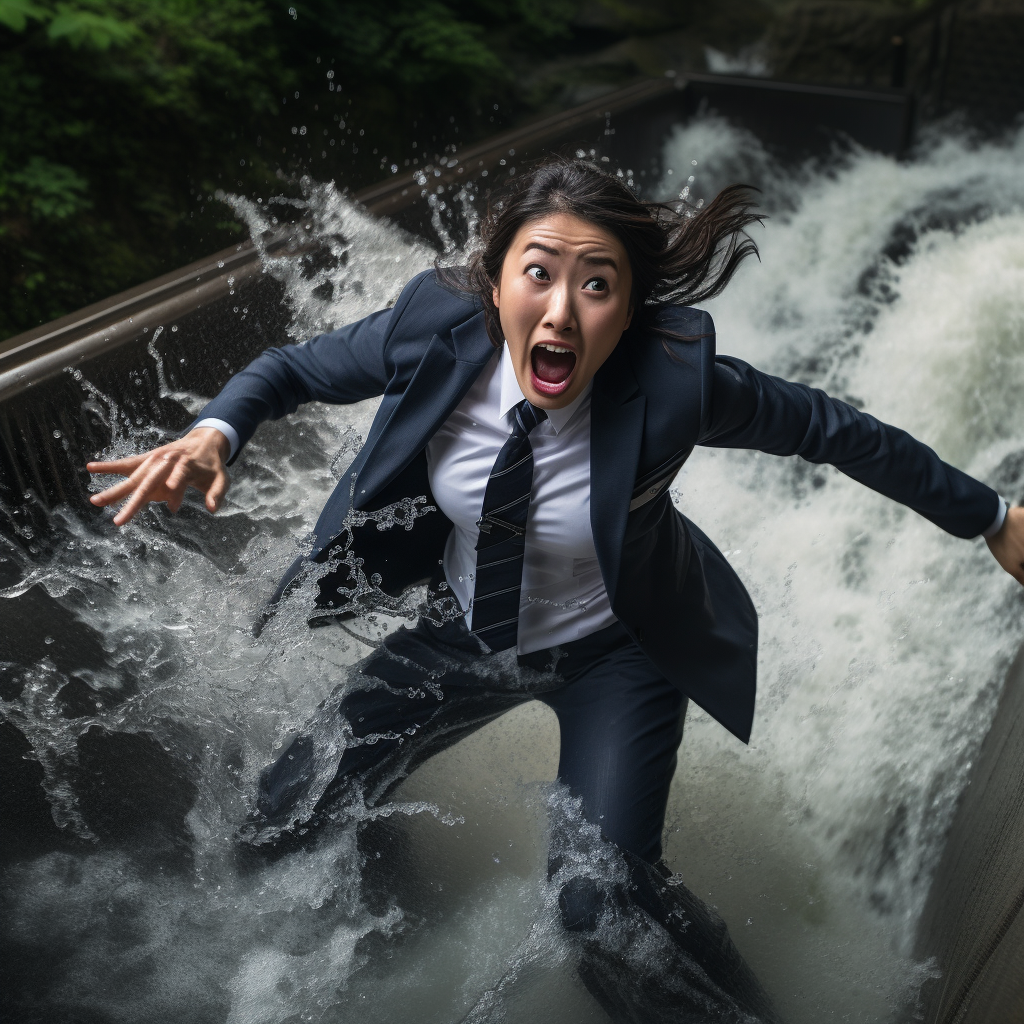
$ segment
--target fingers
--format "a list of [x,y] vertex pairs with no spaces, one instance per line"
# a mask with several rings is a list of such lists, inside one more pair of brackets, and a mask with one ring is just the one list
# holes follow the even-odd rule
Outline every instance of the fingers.
[[118,511],[113,520],[116,525],[121,526],[130,521],[139,510],[151,501],[163,500],[166,480],[172,468],[169,456],[164,456],[155,462],[134,486],[132,493],[125,505]]
[[[182,497],[190,479],[192,468],[187,458],[182,457],[175,460],[172,468],[166,480],[166,489],[174,494],[180,490]],[[170,460],[170,456],[166,455],[164,460]]]
[[126,479],[101,492],[90,496],[89,501],[95,505],[103,507],[116,502],[120,500],[132,491],[136,485],[135,476]]
[[139,455],[111,461],[91,461],[86,464],[86,468],[89,473],[94,474],[129,475],[153,453],[144,453]]
[[222,468],[218,470],[213,483],[208,490],[206,496],[206,507],[211,513],[217,511],[230,483],[227,473]]
[[[103,507],[128,499],[112,519],[116,526],[127,524],[147,503],[164,501],[171,512],[177,512],[182,505],[187,488],[191,486],[206,493],[206,506],[212,513],[219,507],[230,483],[216,444],[201,436],[198,444],[178,441],[145,454],[111,462],[95,462],[87,464],[90,472],[131,472],[126,478],[89,499],[95,506]],[[207,431],[212,435],[221,436],[217,432]]]
[[[109,505],[121,500],[133,491],[146,474],[146,467],[154,453],[149,453],[148,455],[138,457],[136,468],[127,478],[90,497],[91,503],[101,507]],[[92,463],[91,465],[105,465]],[[129,460],[120,460],[124,463]]]
[[142,456],[134,457],[130,460],[121,460],[122,464],[131,461],[136,462],[136,467],[130,476],[107,489],[90,497],[90,501],[97,506],[107,506],[121,500],[136,490],[140,484],[151,476],[154,468],[162,463],[167,464],[171,458],[171,454],[165,452],[161,449],[157,449]]
[[162,449],[157,449],[152,452],[148,452],[118,460],[102,462],[93,461],[86,464],[87,472],[96,475],[126,475],[126,479],[90,497],[90,502],[98,506],[103,507],[119,501],[132,491],[141,477],[139,473],[150,459]]

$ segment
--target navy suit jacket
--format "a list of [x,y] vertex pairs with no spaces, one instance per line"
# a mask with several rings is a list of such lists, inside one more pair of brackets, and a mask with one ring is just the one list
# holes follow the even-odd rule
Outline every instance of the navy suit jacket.
[[[764,374],[740,360],[716,355],[714,326],[708,313],[689,307],[670,307],[662,312],[660,326],[692,340],[663,340],[662,335],[629,331],[594,378],[591,406],[591,521],[598,560],[615,615],[663,674],[740,739],[749,740],[755,699],[757,616],[745,587],[713,543],[673,507],[668,487],[695,445],[748,448],[825,463],[915,510],[957,537],[975,537],[994,521],[999,500],[995,491],[947,464],[907,434],[817,390]],[[410,281],[393,307],[299,345],[268,350],[232,379],[200,415],[231,422],[244,445],[262,420],[284,416],[309,400],[346,404],[382,395],[380,406],[364,445],[321,511],[310,553],[293,565],[278,591],[278,597],[307,561],[324,562],[343,535],[361,559],[365,575],[380,574],[382,589],[394,595],[435,575],[452,525],[439,509],[418,519],[412,531],[356,525],[359,511],[378,510],[404,498],[430,496],[424,447],[466,393],[493,354],[479,301],[441,286],[431,270]],[[319,580],[319,604],[333,612],[343,607],[352,582],[345,567]]]

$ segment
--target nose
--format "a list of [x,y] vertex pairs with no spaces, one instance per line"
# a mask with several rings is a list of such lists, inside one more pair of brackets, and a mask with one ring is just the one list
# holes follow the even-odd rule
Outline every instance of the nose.
[[561,334],[570,333],[576,328],[576,320],[573,290],[566,284],[561,284],[549,290],[549,304],[543,324],[544,328]]

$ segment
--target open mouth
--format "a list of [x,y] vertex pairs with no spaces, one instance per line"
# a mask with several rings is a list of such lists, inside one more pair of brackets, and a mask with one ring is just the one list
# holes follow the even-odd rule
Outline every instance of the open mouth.
[[577,361],[576,353],[570,348],[551,343],[538,343],[531,350],[531,362],[534,387],[541,393],[549,395],[557,395],[566,390]]

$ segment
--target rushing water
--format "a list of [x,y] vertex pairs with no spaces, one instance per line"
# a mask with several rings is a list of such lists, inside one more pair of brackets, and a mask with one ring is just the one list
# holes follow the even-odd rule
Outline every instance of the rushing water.
[[[16,602],[32,583],[52,594],[74,628],[53,624],[53,658],[5,670],[21,687],[1,710],[28,738],[43,767],[54,818],[81,843],[16,865],[5,878],[4,927],[45,969],[21,998],[21,1018],[283,1024],[298,1021],[456,1022],[477,1006],[476,1021],[606,1021],[573,974],[573,948],[560,931],[545,870],[548,822],[572,818],[574,806],[551,782],[558,756],[554,716],[535,703],[509,714],[421,768],[373,818],[369,842],[342,828],[319,850],[239,873],[232,836],[250,808],[257,772],[317,706],[399,613],[312,632],[294,601],[254,640],[250,627],[369,425],[376,403],[348,409],[315,407],[261,430],[236,464],[228,503],[210,531],[197,501],[176,517],[151,509],[123,531],[56,512],[57,557],[24,565],[25,580],[0,596]],[[977,541],[959,541],[829,469],[748,453],[697,450],[675,483],[675,500],[725,551],[750,589],[761,616],[760,684],[754,735],[748,748],[692,708],[670,803],[666,860],[719,911],[789,1022],[897,1020],[932,967],[912,960],[913,934],[957,794],[990,718],[1006,666],[1022,640],[1020,592]],[[819,385],[926,439],[947,459],[1018,498],[1024,488],[1024,232],[1024,134],[995,145],[939,137],[906,163],[858,152],[823,167],[782,170],[747,136],[710,116],[678,131],[668,143],[662,194],[707,198],[730,179],[756,178],[772,216],[756,235],[762,253],[711,306],[721,348],[769,371]],[[333,254],[314,273],[285,257],[267,264],[287,285],[297,338],[385,306],[433,252],[360,213],[327,186],[310,186],[304,224]],[[98,730],[156,738],[135,792],[153,788],[153,829],[97,817],[81,794]],[[124,422],[112,400],[91,394],[111,420],[111,454],[159,439]],[[85,625],[99,637],[104,656],[74,670],[73,642]],[[86,684],[90,705],[69,718],[57,697],[71,675]],[[236,203],[257,234],[274,212]],[[359,885],[359,864],[387,861],[376,884]],[[193,412],[203,399],[174,395]]]

